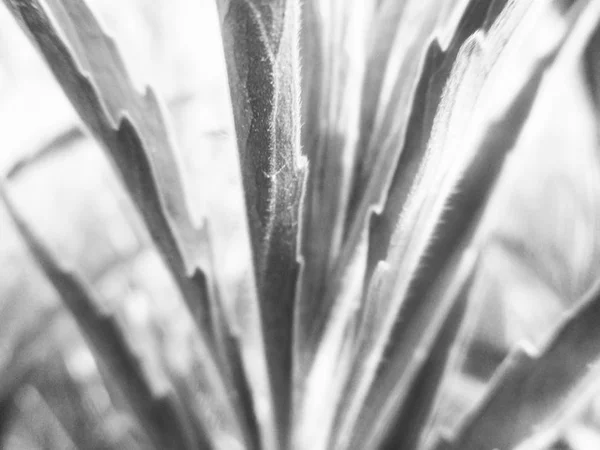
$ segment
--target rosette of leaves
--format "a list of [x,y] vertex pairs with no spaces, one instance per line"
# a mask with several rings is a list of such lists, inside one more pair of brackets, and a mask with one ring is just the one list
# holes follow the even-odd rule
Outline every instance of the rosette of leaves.
[[[344,449],[474,449],[548,448],[561,440],[564,426],[582,407],[582,399],[595,385],[595,363],[600,356],[597,216],[589,212],[598,198],[598,106],[600,1],[470,0],[447,2],[431,0],[217,0],[243,186],[249,252],[243,277],[232,290],[218,277],[210,216],[199,218],[192,212],[177,150],[161,103],[152,87],[139,92],[131,81],[116,46],[83,0],[3,0],[42,55],[89,132],[100,144],[126,189],[181,297],[195,326],[196,383],[192,383],[164,362],[153,367],[142,362],[124,324],[99,307],[98,294],[76,267],[68,266],[39,236],[12,199],[9,180],[2,185],[5,202],[25,242],[75,320],[109,385],[155,448]],[[550,335],[511,349],[475,403],[451,427],[441,418],[446,401],[443,387],[467,358],[468,345],[476,330],[476,317],[495,270],[507,274],[503,285],[526,285],[528,296],[549,299],[566,310]],[[571,151],[563,170],[576,174],[577,184],[564,180],[556,196],[568,195],[577,206],[555,215],[542,234],[516,218],[515,209],[539,210],[527,202],[526,190],[544,183],[541,160],[555,160],[564,148]]]

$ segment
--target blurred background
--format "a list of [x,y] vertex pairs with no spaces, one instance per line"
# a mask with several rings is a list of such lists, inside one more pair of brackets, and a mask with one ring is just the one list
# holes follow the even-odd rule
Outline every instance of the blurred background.
[[[76,115],[42,61],[4,7],[0,5],[0,173],[9,179],[9,187],[20,211],[49,246],[93,284],[103,301],[103,307],[118,317],[148,366],[166,364],[183,374],[194,377],[194,331],[167,274],[104,155],[83,130]],[[444,402],[437,419],[446,426],[457,422],[468,406],[475,402],[509,349],[519,341],[541,347],[564,312],[591,287],[600,259],[600,171],[596,152],[582,152],[574,159],[570,147],[543,146],[521,153],[504,177],[486,219],[489,240],[476,283],[479,316],[476,339],[468,344],[468,355],[462,371],[447,381]],[[239,174],[217,14],[212,0],[88,0],[118,44],[130,71],[141,89],[146,83],[155,86],[168,110],[197,215],[207,216],[214,235],[218,274],[226,287],[247,269],[247,245]],[[5,211],[0,204],[0,449],[145,448],[144,438],[119,401],[110,392],[79,332],[22,243]],[[600,449],[600,390],[589,393],[580,409],[564,427],[557,448]]]

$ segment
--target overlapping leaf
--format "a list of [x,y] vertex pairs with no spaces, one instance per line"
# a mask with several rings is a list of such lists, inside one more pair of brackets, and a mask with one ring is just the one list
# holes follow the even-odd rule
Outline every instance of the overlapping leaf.
[[362,99],[362,86],[366,60],[367,33],[372,13],[372,3],[363,1],[334,1],[328,2],[308,1],[303,3],[302,53],[303,59],[303,115],[302,142],[309,164],[305,195],[303,199],[299,247],[301,266],[296,297],[294,356],[297,381],[302,382],[321,336],[320,321],[314,318],[327,316],[332,300],[325,296],[325,291],[341,249],[345,222],[347,218],[359,133],[359,124]]
[[[414,273],[421,263],[422,254],[429,246],[430,235],[435,231],[437,221],[434,217],[442,212],[457,179],[477,147],[467,140],[462,156],[453,155],[454,162],[450,164],[449,150],[455,148],[455,138],[461,134],[453,134],[447,141],[444,130],[462,127],[469,121],[472,105],[477,99],[477,92],[504,45],[503,36],[509,36],[527,8],[527,4],[516,8],[508,8],[505,16],[512,17],[512,21],[499,21],[498,31],[493,30],[489,42],[499,47],[490,50],[491,59],[481,59],[477,51],[477,37],[469,40],[462,49],[450,80],[446,85],[445,103],[440,106],[429,143],[429,148],[422,148],[429,155],[422,159],[426,163],[436,160],[430,165],[424,164],[420,169],[422,175],[417,176],[419,195],[413,198],[403,214],[397,233],[391,245],[398,251],[396,259],[388,256],[386,268],[387,274],[377,291],[378,298],[367,298],[368,309],[379,308],[378,315],[383,321],[374,324],[370,333],[362,334],[355,355],[356,366],[348,382],[347,393],[340,408],[341,413],[337,431],[343,440],[340,444],[343,448],[362,405],[376,371],[397,313],[397,309],[414,277]],[[456,245],[461,241],[460,237],[468,227],[469,221],[478,219],[480,206],[483,202],[481,197],[471,197],[457,211],[454,219],[448,219],[447,213],[444,220],[457,221],[450,229],[456,231],[444,237],[444,242],[452,244],[450,248],[440,247],[446,256],[441,259],[437,274]],[[482,162],[474,163],[473,173],[465,181],[466,193],[473,193],[477,184],[483,182],[491,188],[494,177],[489,175],[486,170],[500,170],[498,162],[509,146],[502,146],[495,154],[492,150],[488,166],[485,162],[487,153],[480,156]],[[321,354],[335,357],[335,346],[332,342],[341,338],[345,324],[352,316],[352,308],[340,306],[333,314],[322,344]],[[457,54],[459,46],[474,26],[469,20],[482,24],[485,18],[467,9],[465,23],[459,23],[457,39],[448,55]],[[436,187],[448,183],[448,190],[443,189],[432,196],[427,194],[431,188],[425,187],[432,182]],[[411,318],[417,311],[436,311],[436,303],[434,299],[430,309],[424,308],[411,312]],[[407,329],[424,329],[424,324],[417,320]],[[451,117],[449,111],[470,111],[465,117],[455,114]],[[408,358],[407,347],[403,347],[402,356]],[[404,287],[399,291],[392,287],[397,283]],[[338,375],[336,382],[344,382],[343,376]],[[316,367],[322,361],[317,355]],[[440,95],[433,95],[435,102]]]

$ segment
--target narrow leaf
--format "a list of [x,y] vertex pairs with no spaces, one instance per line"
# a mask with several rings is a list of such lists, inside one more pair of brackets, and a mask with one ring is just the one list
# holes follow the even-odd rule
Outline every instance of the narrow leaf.
[[304,161],[300,153],[300,72],[298,48],[299,22],[299,3],[295,0],[216,0],[220,17],[233,111],[255,266],[269,369],[276,407],[277,424],[282,438],[287,429],[290,395],[293,306],[297,272],[297,248],[298,211],[304,180]]

